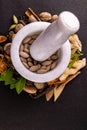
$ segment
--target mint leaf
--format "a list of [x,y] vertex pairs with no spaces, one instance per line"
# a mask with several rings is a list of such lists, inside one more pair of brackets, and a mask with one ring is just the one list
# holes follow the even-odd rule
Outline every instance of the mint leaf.
[[13,81],[15,82],[10,85],[10,89],[12,89],[16,88],[17,93],[20,94],[25,86],[26,80],[27,79],[25,79],[21,77],[21,78],[15,81]]
[[10,83],[12,79],[13,73],[12,69],[8,69],[5,73],[0,75],[0,81],[5,81],[5,85],[11,84]]
[[70,69],[74,66],[73,65],[76,61],[77,60],[73,60],[70,64],[69,62],[68,68]]
[[13,69],[9,68],[10,69],[6,69],[8,70],[3,74],[0,75],[0,81],[4,81],[5,83],[5,85],[10,85],[10,89],[14,89],[14,87],[19,95],[25,86],[26,80],[25,78],[24,80],[24,78],[20,76],[18,80],[17,78],[17,80],[13,78],[13,76],[15,73],[15,71]]

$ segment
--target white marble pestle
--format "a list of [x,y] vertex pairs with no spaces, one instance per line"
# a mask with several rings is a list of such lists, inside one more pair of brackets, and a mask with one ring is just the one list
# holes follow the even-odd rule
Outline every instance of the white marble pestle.
[[47,59],[59,49],[67,40],[70,35],[77,32],[79,30],[80,24],[78,18],[72,13],[67,11],[63,11],[65,12],[60,13],[58,20],[57,20],[54,22],[44,31],[42,33],[34,42],[31,46],[30,49],[30,53],[33,58],[38,61],[43,61]]

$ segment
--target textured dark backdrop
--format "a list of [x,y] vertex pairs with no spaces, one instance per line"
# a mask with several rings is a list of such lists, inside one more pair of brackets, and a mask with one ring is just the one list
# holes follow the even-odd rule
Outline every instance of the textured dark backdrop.
[[[23,93],[21,95],[17,95],[15,91],[11,91],[8,86],[4,86],[2,82],[0,85],[0,130],[87,130],[87,67],[82,70],[82,74],[80,75],[74,80],[70,83],[69,83],[56,103],[53,103],[53,100],[47,103],[44,97],[40,98],[41,99],[35,100],[31,99],[27,94]],[[11,23],[11,19],[13,14],[17,15],[18,16],[24,13],[27,8],[30,7],[34,9],[38,14],[42,11],[48,11],[54,14],[55,13],[59,13],[62,11],[67,10],[71,11],[76,14],[80,21],[81,25],[81,27],[78,33],[81,40],[83,44],[83,47],[84,57],[87,57],[87,5],[87,0],[0,0],[0,34],[6,34],[9,26]]]

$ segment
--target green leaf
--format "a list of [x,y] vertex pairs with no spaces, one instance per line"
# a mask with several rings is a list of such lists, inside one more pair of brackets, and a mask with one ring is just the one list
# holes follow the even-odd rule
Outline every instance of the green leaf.
[[77,60],[73,60],[68,66],[69,69],[71,69],[76,61]]
[[15,82],[10,85],[10,89],[12,89],[16,88],[17,93],[20,94],[25,86],[26,80],[27,79],[25,79],[21,77],[21,78],[15,81],[13,81]]
[[8,69],[4,74],[0,75],[0,81],[5,81],[5,85],[11,84],[10,83],[12,79],[13,73],[12,69]]
[[25,86],[26,80],[24,78],[20,78],[16,84],[16,90],[19,95]]
[[77,51],[78,56],[82,56],[84,54],[78,50]]
[[10,69],[6,69],[8,70],[3,74],[0,75],[0,81],[4,81],[5,83],[5,85],[10,85],[10,89],[14,89],[14,87],[19,95],[25,86],[26,80],[25,78],[24,80],[24,78],[20,76],[19,79],[15,80],[13,77],[13,76],[15,73],[15,71],[13,69],[9,68]]

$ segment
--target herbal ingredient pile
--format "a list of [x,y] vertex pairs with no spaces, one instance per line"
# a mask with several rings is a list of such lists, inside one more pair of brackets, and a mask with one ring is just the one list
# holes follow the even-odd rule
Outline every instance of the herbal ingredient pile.
[[[38,15],[30,8],[28,8],[28,9],[22,17],[21,15],[18,19],[14,14],[12,20],[12,24],[9,29],[8,34],[7,36],[1,35],[0,36],[0,81],[4,81],[5,85],[9,85],[10,87],[10,89],[16,89],[16,90],[19,95],[22,91],[23,90],[29,94],[32,98],[36,99],[44,95],[46,96],[46,100],[49,101],[54,95],[54,102],[56,101],[64,89],[67,83],[68,83],[81,73],[80,70],[84,67],[86,66],[86,58],[81,59],[81,58],[79,57],[83,55],[81,51],[82,51],[82,45],[80,40],[79,39],[77,34],[73,34],[73,35],[69,37],[69,39],[71,46],[71,57],[70,62],[64,73],[58,78],[52,81],[45,83],[37,83],[29,81],[25,79],[17,73],[12,64],[10,54],[10,48],[12,41],[14,38],[17,32],[27,24],[32,23],[30,22],[41,21],[52,22],[59,18],[58,17],[57,13],[53,15],[48,12],[43,12]],[[23,60],[23,57],[22,58]]]

